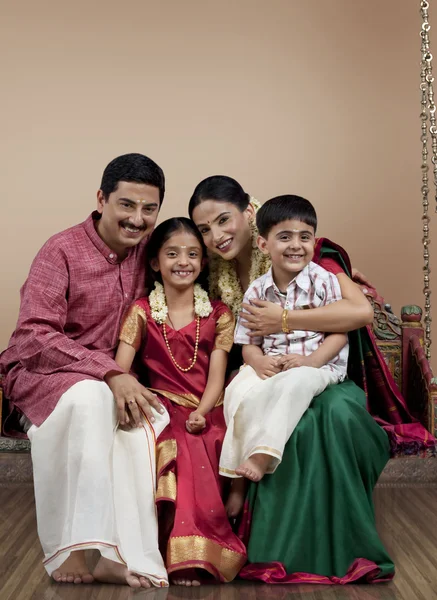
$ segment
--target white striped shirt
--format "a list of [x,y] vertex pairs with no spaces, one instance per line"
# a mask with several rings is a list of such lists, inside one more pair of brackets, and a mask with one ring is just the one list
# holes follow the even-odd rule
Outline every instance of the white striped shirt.
[[[243,301],[248,304],[254,299],[266,300],[280,305],[284,308],[291,310],[299,310],[320,307],[332,303],[341,299],[341,292],[337,277],[311,261],[289,284],[286,293],[280,292],[273,279],[272,269],[252,283],[246,292]],[[252,344],[261,346],[265,355],[273,355],[297,354],[308,356],[318,348],[325,338],[325,333],[303,330],[295,330],[288,334],[282,332],[261,337],[249,337],[250,330],[243,325],[239,316],[234,335],[234,343],[243,345]],[[339,375],[341,381],[346,377],[349,348],[347,343],[337,356],[329,362],[326,366]]]

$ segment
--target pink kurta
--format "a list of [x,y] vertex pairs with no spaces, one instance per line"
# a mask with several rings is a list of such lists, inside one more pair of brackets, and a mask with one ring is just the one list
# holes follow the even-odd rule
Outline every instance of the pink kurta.
[[0,372],[5,375],[4,386],[5,394],[35,425],[40,426],[53,410],[62,394],[74,384],[84,379],[101,380],[111,370],[121,371],[114,361],[121,319],[133,300],[144,294],[145,278],[145,240],[131,250],[123,261],[101,240],[94,226],[99,213],[93,213],[87,220],[50,238],[38,253],[32,264],[28,278],[21,290],[21,304],[18,322],[7,349],[0,355]]

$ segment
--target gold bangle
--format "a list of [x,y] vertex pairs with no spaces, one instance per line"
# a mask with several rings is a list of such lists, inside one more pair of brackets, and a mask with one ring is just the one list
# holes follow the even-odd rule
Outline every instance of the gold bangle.
[[288,316],[288,312],[290,312],[286,309],[284,309],[282,313],[282,331],[287,334],[291,333],[291,330],[288,326],[288,321],[287,323]]

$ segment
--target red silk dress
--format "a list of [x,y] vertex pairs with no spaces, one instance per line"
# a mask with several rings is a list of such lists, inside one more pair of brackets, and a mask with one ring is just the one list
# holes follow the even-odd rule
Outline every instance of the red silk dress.
[[[169,412],[170,423],[157,440],[157,484],[156,501],[158,508],[161,548],[168,572],[204,569],[221,582],[232,581],[246,562],[246,548],[232,530],[222,500],[222,480],[218,472],[219,459],[226,426],[223,414],[223,394],[218,400],[217,404],[206,417],[207,427],[199,434],[189,434],[185,425],[190,413],[196,410],[206,386],[211,353],[216,349],[230,350],[233,343],[234,318],[227,306],[219,301],[212,301],[213,312],[207,317],[201,319],[197,362],[189,372],[183,372],[174,365],[164,340],[162,326],[153,321],[147,297],[132,304],[123,324],[120,339],[136,348],[149,387],[156,393]],[[194,354],[196,334],[196,320],[176,331],[166,324],[167,337],[174,359],[183,367],[187,367]]]

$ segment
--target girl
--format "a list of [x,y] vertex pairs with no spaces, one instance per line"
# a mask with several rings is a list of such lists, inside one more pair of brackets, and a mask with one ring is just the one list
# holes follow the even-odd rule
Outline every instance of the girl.
[[[258,484],[250,484],[247,506],[243,518],[243,531],[248,544],[248,564],[241,573],[242,577],[276,583],[299,582],[328,583],[345,583],[360,580],[381,581],[393,578],[394,566],[379,538],[375,525],[372,492],[377,480],[389,457],[389,434],[394,447],[426,447],[430,436],[411,416],[376,348],[370,331],[363,330],[361,339],[356,338],[350,354],[349,375],[372,393],[368,400],[364,391],[351,380],[331,387],[318,396],[303,417],[286,445],[282,461],[275,473],[266,477]],[[224,176],[212,176],[197,185],[189,204],[189,214],[199,229],[210,254],[210,293],[227,304],[236,316],[240,311],[243,295],[250,283],[269,269],[269,260],[258,250],[255,217],[259,204],[248,196],[236,180]],[[344,250],[322,238],[316,242],[314,261],[337,275],[343,299],[327,306],[308,310],[288,311],[287,329],[331,332],[355,330],[373,321],[372,311],[365,296],[343,271],[350,270],[349,260]],[[254,301],[254,305],[244,306],[251,314],[246,316],[253,334],[261,337],[282,331],[282,308],[268,302]],[[365,374],[362,369],[363,344],[372,361]],[[237,368],[241,363],[241,349],[235,348],[232,367]],[[373,419],[367,408],[376,415],[383,428]]]
[[136,355],[149,385],[169,412],[170,423],[157,440],[157,485],[156,500],[159,508],[160,544],[169,574],[178,572],[172,582],[183,585],[200,585],[194,570],[199,569],[226,583],[235,577],[246,561],[245,547],[231,529],[221,497],[222,482],[218,474],[218,463],[225,430],[222,403],[227,356],[233,342],[234,316],[221,301],[211,301],[198,282],[205,258],[205,247],[198,231],[190,219],[172,218],[159,225],[152,234],[148,246],[148,259],[154,287],[148,298],[141,298],[132,305],[122,326],[116,360],[124,370],[129,371]]

